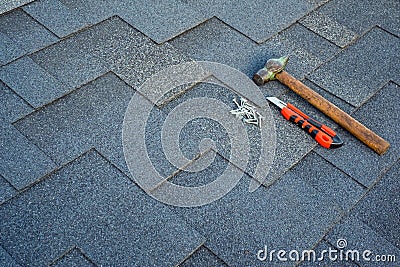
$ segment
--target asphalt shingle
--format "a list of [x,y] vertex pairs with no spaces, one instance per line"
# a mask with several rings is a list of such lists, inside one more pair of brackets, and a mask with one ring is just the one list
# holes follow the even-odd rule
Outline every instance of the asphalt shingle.
[[65,255],[60,259],[55,262],[56,263],[49,265],[52,267],[67,267],[71,266],[94,267],[95,265],[86,258],[79,249],[75,248],[74,248]]
[[4,65],[9,62],[21,56],[25,53],[23,49],[17,44],[12,41],[9,37],[0,31],[0,65]]
[[22,97],[30,104],[36,108],[42,106],[63,95],[68,92],[69,88],[51,75],[34,62],[30,57],[23,57],[7,65],[0,68],[0,77],[5,83]]
[[305,50],[319,59],[323,62],[332,57],[340,51],[338,47],[328,42],[318,35],[306,28],[302,25],[298,23],[295,23],[287,29],[281,33],[282,38],[289,40],[294,43],[293,47],[294,46],[300,47]]
[[[260,141],[256,136],[251,134],[250,127],[259,128],[253,125],[248,127],[242,127],[239,135],[235,127],[240,127],[241,121],[228,112],[237,107],[232,101],[237,95],[228,89],[213,85],[201,83],[195,86],[180,97],[163,106],[160,110],[154,106],[147,100],[140,96],[139,97],[154,108],[145,122],[145,143],[147,155],[137,154],[134,160],[140,162],[149,158],[152,164],[161,176],[165,178],[171,175],[179,169],[181,169],[192,159],[198,157],[200,153],[212,148],[229,159],[232,153],[231,148],[233,142],[236,146],[235,153],[240,153],[243,149],[241,145],[245,136],[240,135],[249,128],[250,144],[248,147],[253,147],[255,151],[251,156],[248,170],[245,163],[239,166],[251,174],[255,173],[255,166],[250,166],[252,162],[256,165],[260,155]],[[209,172],[207,173],[203,172],[207,184],[215,176]],[[188,109],[197,111],[196,117]],[[182,157],[175,157],[180,154],[177,152],[182,152]],[[144,149],[135,146],[135,150]],[[228,138],[228,130],[232,134]],[[178,160],[171,160],[171,154],[173,158]],[[162,142],[162,136],[166,141]],[[183,156],[187,159],[182,161]]]
[[[10,40],[15,43],[15,46],[18,46],[17,51],[19,52],[17,56],[22,55],[19,50],[19,48],[23,49],[25,53],[29,53],[49,45],[57,41],[59,39],[44,27],[24,12],[21,10],[16,10],[11,12],[4,15],[0,16],[0,30],[3,34],[7,35]],[[11,46],[12,51],[17,48]]]
[[[232,137],[228,137],[227,132],[232,126],[241,124],[240,120],[232,116],[230,117],[229,111],[237,108],[232,99],[239,101],[240,96],[237,92],[246,96],[245,90],[240,91],[240,89],[234,81],[235,89],[233,89],[220,83],[218,85],[205,83],[199,84],[190,89],[183,95],[163,107],[162,110],[167,114],[176,107],[186,102],[198,98],[214,99],[220,101],[221,108],[217,108],[215,114],[218,118],[218,123],[211,120],[193,122],[191,126],[183,128],[181,141],[182,149],[190,149],[185,152],[190,154],[189,159],[200,152],[197,149],[198,145],[202,139],[207,138],[214,140],[215,150],[226,159],[230,159],[233,139],[237,141],[238,134],[234,132]],[[248,163],[246,168],[242,168],[245,172],[257,180],[263,180],[266,176],[268,177],[264,184],[268,185],[271,184],[285,172],[286,168],[290,167],[293,162],[282,157],[280,163],[290,164],[282,166],[274,163],[271,171],[272,175],[267,176],[267,171],[271,165],[270,158],[273,158],[274,151],[270,150],[275,146],[275,133],[270,132],[275,130],[274,125],[269,124],[274,122],[274,118],[268,106],[257,107],[258,112],[262,113],[264,117],[262,120],[262,129],[254,125],[244,124],[244,128],[247,134],[248,145],[246,145],[250,150]],[[259,105],[266,105],[266,103],[260,92],[254,92],[254,95],[250,94],[248,100],[253,101]],[[223,109],[221,105],[228,106],[228,117],[224,119],[221,113]],[[284,137],[281,146],[287,140]],[[161,145],[155,145],[155,147],[160,149]],[[201,105],[195,108],[201,110]],[[303,155],[297,155],[295,152],[294,157]],[[231,162],[237,166],[240,166],[234,162]],[[260,101],[260,96],[264,101]],[[193,133],[190,135],[185,133]],[[175,124],[170,122],[169,124]]]
[[72,13],[79,14],[79,16],[84,18],[84,20],[91,24],[96,24],[113,16],[115,13],[114,6],[115,8],[115,1],[102,1],[80,0],[59,0],[62,4],[70,9]]
[[399,38],[396,37],[378,28],[374,28],[366,34],[356,43],[345,50],[331,61],[325,64],[320,68],[311,74],[308,78],[315,83],[351,104],[355,106],[359,106],[368,99],[386,83],[390,80],[399,81],[399,67],[397,63],[400,59],[397,47],[399,47]]
[[[255,72],[263,66],[269,58],[275,58],[285,55],[289,55],[291,59],[286,69],[300,79],[313,70],[325,60],[337,52],[337,48],[327,41],[314,34],[302,26],[297,24],[284,31],[261,45],[256,44],[246,37],[221,21],[216,17],[185,33],[170,41],[172,45],[189,55],[192,59],[213,61],[228,65],[241,71],[249,77],[253,76]],[[302,33],[297,34],[295,30],[299,30]]]
[[21,265],[20,265],[5,251],[1,245],[0,248],[0,262],[1,266],[6,267],[21,267]]
[[358,36],[356,33],[349,29],[344,25],[343,25],[319,11],[315,11],[300,20],[300,23],[311,30],[342,48],[346,46],[356,39]]
[[227,265],[211,251],[207,248],[204,246],[202,246],[197,250],[186,260],[179,266],[182,267],[200,267],[204,266],[213,267],[225,267],[229,266]]
[[400,164],[398,161],[372,189],[367,195],[355,208],[353,212],[358,218],[388,240],[400,248],[400,226],[398,222],[400,221],[400,215],[398,211],[400,207],[400,183],[398,178],[400,177]]
[[[321,95],[329,101],[344,111],[349,114],[355,111],[355,107],[344,101],[338,97],[320,87],[306,78],[303,82],[305,85],[309,87],[314,91]],[[317,111],[317,109],[313,107],[314,112],[317,116],[321,116],[322,114],[323,113]],[[294,92],[290,92],[289,94],[294,97],[295,93]],[[328,117],[324,116],[324,119],[329,119]],[[309,110],[310,113],[313,110]]]
[[0,81],[0,104],[2,107],[0,110],[0,117],[6,121],[11,123],[24,116],[30,113],[30,112],[34,110],[8,87],[4,83]]
[[[294,266],[294,261],[278,262],[278,250],[337,249],[339,238],[346,238],[348,249],[371,249],[373,253],[399,256],[399,140],[394,126],[400,125],[398,108],[399,78],[398,54],[400,1],[394,0],[363,2],[354,0],[238,1],[211,0],[204,2],[185,0],[148,1],[108,0],[39,0],[32,2],[24,0],[0,1],[0,185],[0,266],[61,266],[267,266]],[[291,56],[286,70],[389,141],[392,146],[385,155],[379,156],[279,82],[271,81],[257,90],[250,77],[270,59],[283,55]],[[241,126],[239,120],[228,112],[235,107],[231,99],[243,94],[236,85],[255,87],[244,95],[275,121],[275,126],[264,124],[270,134],[277,135],[276,153],[269,153],[275,160],[264,184],[254,191],[254,174],[262,143],[259,127],[250,125]],[[303,131],[283,118],[276,107],[267,105],[265,96],[277,96],[337,130],[346,145],[336,150],[323,149]],[[152,190],[153,196],[181,203],[202,194],[194,189],[170,196],[168,186],[198,187],[207,186],[223,174],[227,180],[204,191],[209,194],[224,192],[227,183],[242,178],[228,194],[206,206],[186,208],[167,206],[146,195],[139,178],[151,172],[147,159],[163,178]],[[132,95],[152,109],[150,116],[144,116],[140,105],[136,105],[133,128],[145,130],[131,140],[136,167],[129,172],[126,165],[121,137],[125,112]],[[193,63],[192,59],[220,62],[243,72],[249,79],[242,85],[240,75],[227,73],[211,64],[211,73],[181,70],[167,76],[161,71],[172,64]],[[200,97],[222,101],[226,106],[217,105],[223,119],[197,118],[185,122],[185,118],[199,114],[211,107],[195,105],[194,99]],[[234,141],[244,150],[243,138],[249,136],[250,160],[246,165],[232,158],[232,143],[223,124],[236,129]],[[169,90],[159,99],[160,90],[170,88],[182,74],[190,78],[198,74],[223,86],[189,83]],[[310,266],[373,266],[368,262],[332,261],[326,258]],[[274,262],[257,260],[257,252],[265,248],[276,250]],[[189,160],[188,165],[174,164],[179,151]],[[150,77],[155,78],[160,88],[140,86]]]
[[23,10],[29,14],[37,20],[44,25],[59,37],[63,37],[68,35],[82,28],[87,25],[83,17],[82,17],[77,13],[67,7],[57,0],[40,0],[29,4],[23,7]]
[[35,0],[15,0],[11,1],[7,0],[0,0],[0,14],[2,14],[19,7],[31,2]]
[[[285,55],[289,55],[290,59],[286,70],[299,79],[303,79],[306,75],[320,65],[322,62],[336,53],[338,48],[327,41],[314,34],[300,25],[296,24],[268,41],[259,46],[215,17],[197,27],[177,37],[169,42],[179,50],[184,52],[192,58],[196,60],[202,60],[218,62],[240,70],[250,78],[253,76],[256,71],[265,65],[266,61],[271,58],[275,58]],[[288,89],[276,82],[270,82],[262,87],[268,96],[279,94]]]
[[16,194],[17,193],[16,189],[12,187],[8,181],[6,180],[0,175],[0,203],[4,202],[6,199],[10,198]]
[[[257,51],[257,45],[252,41],[224,23],[220,20],[216,18],[213,18],[204,23],[191,30],[190,30],[170,41],[170,43],[179,50],[184,52],[192,58],[196,60],[215,61],[238,69],[247,75],[251,75],[256,71],[259,64],[263,64],[264,59],[271,55],[264,51],[264,55],[255,54]],[[258,55],[260,58],[254,62]],[[254,65],[258,62],[258,65]]]
[[111,72],[80,88],[68,95],[54,102],[50,105],[29,115],[15,124],[17,128],[48,155],[58,164],[61,164],[69,161],[91,148],[95,147],[103,154],[120,168],[126,170],[121,141],[123,119],[127,105],[135,91]]
[[148,78],[169,65],[176,64],[190,60],[188,57],[176,51],[170,44],[158,45],[140,32],[122,20],[114,17],[95,26],[92,31],[93,34],[91,40],[93,48],[94,54],[104,62],[114,72],[132,86],[138,87]]
[[293,1],[287,2],[275,1],[261,2],[253,0],[249,1],[237,1],[237,0],[228,2],[220,0],[214,0],[205,5],[200,3],[192,2],[194,6],[200,9],[210,17],[214,15],[258,43],[262,43],[275,34],[283,30],[311,10],[315,6],[309,1]]
[[[310,248],[323,236],[325,231],[331,226],[340,214],[339,208],[320,195],[317,191],[294,176],[286,176],[267,189],[262,187],[250,193],[247,186],[251,178],[233,167],[232,175],[243,175],[240,181],[233,190],[220,199],[206,206],[190,208],[173,208],[176,212],[187,219],[189,223],[207,238],[206,245],[210,249],[228,265],[239,266],[265,266],[265,262],[257,260],[256,253],[266,245],[270,248],[306,249]],[[216,172],[225,166],[224,159],[217,156],[218,165],[214,167]],[[178,176],[182,174],[181,181],[185,180],[186,173],[179,173]]]
[[43,68],[61,81],[73,87],[78,87],[94,79],[111,70],[132,86],[138,87],[149,77],[156,74],[160,70],[170,65],[188,61],[191,59],[177,51],[170,44],[158,45],[128,24],[117,17],[113,17],[96,25],[74,35],[52,46],[31,55],[32,59]]
[[340,24],[359,34],[364,32],[376,25],[382,26],[387,30],[398,36],[400,29],[398,26],[400,5],[398,1],[393,0],[387,1],[376,1],[362,2],[355,0],[333,0],[321,7],[320,12],[336,21]]
[[[353,251],[355,250],[359,252],[359,258],[356,262],[363,266],[382,266],[382,262],[378,262],[376,255],[395,255],[397,261],[397,258],[400,253],[399,249],[362,222],[355,216],[351,216],[345,218],[341,223],[335,226],[331,232],[327,235],[326,240],[338,249],[343,251],[345,255],[348,250]],[[372,253],[366,257],[371,259],[370,261],[363,259],[363,252],[366,250],[370,250]],[[397,262],[392,262],[386,261],[383,266],[397,266]],[[348,254],[350,258],[352,254]]]
[[[198,118],[187,123],[179,134],[180,136],[180,148],[182,152],[187,158],[192,159],[200,153],[199,148],[201,141],[207,138],[213,140],[215,146],[213,149],[225,158],[229,159],[231,155],[232,143],[234,141],[229,139],[238,137],[230,137],[227,133],[234,134],[230,125],[237,124],[241,124],[240,120],[233,115],[228,114],[228,119],[218,113],[223,111],[222,105],[226,105],[231,110],[238,108],[232,100],[235,98],[239,102],[240,95],[227,88],[214,84],[202,83],[195,86],[181,96],[163,107],[162,111],[168,114],[172,112],[182,104],[188,101],[199,98],[204,98],[204,103],[210,99],[220,101],[221,105],[221,110],[215,110],[215,115],[213,119],[199,111],[199,115],[204,115],[206,118]],[[256,171],[256,166],[261,154],[261,140],[259,127],[254,125],[249,125],[243,124],[248,136],[250,152],[250,157],[245,171],[252,176]],[[179,117],[185,117],[185,111]],[[184,125],[176,125],[177,130],[179,127]]]
[[0,206],[0,214],[3,219],[0,221],[1,243],[6,250],[12,252],[11,256],[24,264],[29,264],[33,266],[41,266],[52,262],[70,248],[74,246],[80,247],[91,260],[97,265],[140,266],[158,265],[160,262],[167,265],[175,265],[179,263],[204,242],[203,238],[172,213],[170,209],[156,201],[142,191],[136,186],[124,175],[96,152],[92,150],[54,173],[46,179],[8,202]]
[[151,2],[145,1],[137,1],[133,2],[129,1],[113,1],[114,5],[113,7],[117,14],[126,21],[156,42],[161,43],[166,41],[193,27],[206,20],[208,17],[197,11],[196,8],[184,1],[168,0],[156,1]]
[[289,172],[298,178],[303,180],[312,186],[317,190],[336,203],[345,211],[350,210],[365,193],[365,189],[344,173],[330,164],[321,157],[314,153],[310,153],[297,165]]
[[1,150],[0,159],[2,163],[0,167],[0,174],[17,189],[21,189],[43,176],[56,167],[52,160],[37,147],[35,146],[13,126],[1,120],[0,121],[0,135],[1,133],[0,146]]
[[[221,156],[213,151],[207,151],[201,155],[201,157],[195,159],[195,163],[190,164],[184,169],[191,169],[195,166],[198,171],[195,172],[191,171],[180,171],[176,173],[170,178],[167,180],[170,182],[177,185],[189,187],[198,187],[206,185],[216,180],[228,167],[228,161],[225,160],[221,161]],[[205,168],[202,170],[198,169]]]
[[[161,135],[162,128],[166,117],[166,114],[157,108],[153,108],[151,112],[146,121],[145,136],[146,136],[145,141],[147,151],[147,155],[154,167],[161,176],[166,178],[176,172],[179,166],[175,166],[170,162],[168,161],[162,148]],[[143,98],[142,101],[148,101]]]
[[194,7],[185,1],[181,1],[171,0],[156,2],[137,1],[133,2],[129,1],[119,1],[111,0],[99,2],[95,2],[87,0],[72,0],[74,1],[61,0],[62,3],[77,12],[88,21],[93,24],[112,16],[117,15],[157,43],[162,43],[178,35],[188,29],[194,27],[208,18]]
[[380,156],[359,141],[341,128],[336,129],[338,133],[346,143],[342,147],[334,150],[328,150],[317,148],[317,152],[334,165],[348,174],[367,187],[370,187],[373,182],[377,179],[379,175],[399,158],[399,148],[400,140],[398,134],[392,130],[393,125],[397,125],[400,123],[399,108],[396,102],[390,99],[398,99],[400,92],[399,86],[394,83],[388,83],[385,87],[380,90],[377,94],[358,110],[352,116],[358,120],[390,143],[391,147],[384,155]]
[[[146,142],[147,155],[152,163],[152,164],[159,174],[166,179],[170,177],[175,173],[183,169],[188,169],[182,164],[169,161],[166,156],[161,139],[162,128],[167,114],[157,110],[157,112],[153,111],[147,123],[145,133],[146,137],[145,144]],[[183,131],[179,134],[181,138],[178,148],[189,161],[195,159],[204,161],[205,166],[213,163],[213,157],[214,153],[210,151],[198,159],[200,155],[199,147],[201,137],[210,133],[210,122],[206,120],[199,124],[199,120],[195,120],[184,127]],[[214,173],[208,168],[203,171],[194,173],[190,172],[186,172],[189,178],[182,182],[174,177],[170,178],[172,182],[179,185],[187,185],[187,181],[191,181],[189,186],[200,186],[208,183],[215,179],[219,172],[218,173]],[[212,139],[216,143],[222,140],[213,135]],[[200,133],[194,132],[200,128]],[[221,147],[221,143],[218,143],[219,147]],[[202,179],[198,179],[198,177],[202,177]]]
[[71,88],[78,87],[100,76],[108,71],[108,67],[97,57],[93,53],[92,46],[93,38],[90,37],[91,31],[87,31],[81,32],[51,46],[45,48],[29,56],[34,60],[34,62],[57,79]]

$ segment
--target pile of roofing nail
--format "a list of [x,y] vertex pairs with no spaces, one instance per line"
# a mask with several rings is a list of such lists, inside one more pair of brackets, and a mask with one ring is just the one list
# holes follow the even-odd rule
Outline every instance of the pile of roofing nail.
[[264,119],[263,118],[260,113],[256,111],[256,107],[252,106],[246,99],[242,98],[240,98],[240,103],[235,99],[234,98],[233,101],[236,105],[238,109],[231,110],[230,113],[241,119],[244,122],[250,124],[259,125],[257,126],[261,127],[261,119]]

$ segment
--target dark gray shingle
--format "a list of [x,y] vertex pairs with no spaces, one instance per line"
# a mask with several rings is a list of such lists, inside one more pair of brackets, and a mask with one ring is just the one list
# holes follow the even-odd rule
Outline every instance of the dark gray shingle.
[[213,267],[225,267],[229,266],[227,265],[211,251],[207,248],[204,245],[197,250],[187,259],[179,266],[182,267],[200,267],[204,266]]
[[[339,208],[321,195],[314,189],[292,175],[287,175],[269,188],[261,187],[253,192],[249,192],[248,185],[251,178],[234,168],[231,175],[244,175],[235,188],[222,198],[206,206],[190,208],[173,208],[176,212],[187,219],[189,223],[207,238],[206,245],[219,257],[229,265],[252,266],[265,266],[265,262],[260,262],[255,254],[266,245],[271,248],[309,249],[323,236],[325,232],[337,219],[340,214]],[[215,170],[224,168],[224,161],[221,157],[217,157],[219,165],[214,165]],[[186,176],[183,172],[179,174],[184,176],[180,178],[183,182]]]
[[[24,12],[21,10],[16,10],[11,12],[4,15],[0,16],[0,31],[6,35],[15,43],[15,45],[23,49],[25,53],[29,53],[49,45],[57,41],[59,39],[44,27]],[[10,48],[15,49],[15,46]],[[17,53],[21,56],[23,54]]]
[[359,106],[366,101],[386,83],[390,80],[398,81],[400,71],[397,63],[400,59],[397,47],[399,47],[399,38],[396,37],[378,28],[374,28],[367,33],[357,42],[343,51],[336,57],[322,66],[308,77],[312,81],[321,87],[355,106]]
[[350,210],[355,205],[365,192],[365,189],[348,176],[338,169],[316,154],[312,152],[303,159],[292,170],[288,171],[298,178],[303,180],[312,186],[317,190],[336,203],[345,211]]
[[24,12],[25,11],[37,20],[44,25],[59,37],[63,37],[72,33],[86,26],[87,24],[84,19],[79,13],[75,12],[64,5],[60,1],[56,0],[40,0],[32,3],[23,7]]
[[113,8],[118,15],[133,26],[158,43],[164,42],[176,36],[190,28],[194,27],[208,18],[194,7],[184,1],[168,0],[156,1],[151,2],[145,1],[137,1],[133,2],[129,1],[113,1],[114,5]]
[[52,158],[58,165],[69,161],[91,148],[95,147],[121,168],[125,170],[125,161],[123,156],[121,136],[122,134],[122,126],[125,110],[134,92],[134,90],[113,74],[110,73],[99,78],[68,95],[17,122],[15,125],[20,131],[36,144]]
[[73,266],[92,267],[96,266],[86,258],[79,249],[75,248],[74,248],[65,255],[60,259],[55,262],[55,263],[50,265],[50,266],[55,267],[68,267]]
[[28,57],[22,57],[20,59],[0,68],[0,77],[5,83],[22,97],[29,103],[36,108],[42,106],[63,95],[69,91],[69,87],[64,84],[55,78],[43,69],[30,58]]
[[[345,217],[338,225],[337,224],[325,239],[338,250],[343,250],[345,254],[349,250],[355,250],[359,252],[359,259],[357,263],[363,266],[382,266],[382,262],[378,262],[374,259],[376,255],[399,255],[400,249],[392,244],[364,223],[356,216]],[[365,250],[369,250],[373,253],[368,256],[371,260],[364,260],[362,255]],[[384,266],[396,266],[397,262],[385,262]],[[345,240],[346,242],[340,241]]]
[[6,199],[10,198],[16,194],[17,193],[16,189],[11,186],[10,183],[1,176],[0,177],[0,203],[4,202]]
[[334,165],[354,178],[367,187],[370,187],[380,174],[399,158],[399,143],[400,145],[399,135],[393,130],[393,125],[398,125],[400,122],[399,107],[396,101],[390,101],[393,99],[398,99],[400,93],[399,86],[393,83],[388,83],[385,87],[380,90],[373,98],[359,109],[353,116],[356,119],[385,139],[392,145],[384,155],[380,156],[347,132],[341,128],[336,129],[339,135],[346,142],[342,147],[335,150],[325,150],[321,148],[317,148],[317,152]]
[[400,7],[399,2],[395,0],[383,1],[376,1],[362,2],[355,0],[333,0],[335,1],[330,1],[325,5],[321,7],[320,11],[325,15],[331,18],[355,32],[360,34],[368,30],[375,25],[379,25],[396,35],[399,36],[399,31],[400,29],[398,25]]
[[90,35],[94,30],[87,30],[64,40],[30,55],[34,62],[57,79],[71,88],[78,87],[100,76],[108,71],[108,67],[97,57],[93,54],[93,39]]
[[15,43],[5,34],[0,31],[0,65],[4,65],[9,62],[23,55],[25,52],[19,45]]
[[20,265],[5,251],[1,245],[0,248],[0,262],[1,266],[6,267],[21,267],[21,265]]
[[0,207],[1,220],[0,225],[1,234],[0,239],[1,243],[8,251],[12,251],[12,256],[25,265],[41,266],[52,262],[70,248],[76,245],[82,249],[88,257],[98,265],[136,266],[175,265],[179,263],[190,253],[202,244],[204,240],[198,233],[190,228],[167,207],[154,200],[135,185],[124,175],[96,152],[92,150],[59,170],[46,179]]
[[400,226],[398,222],[400,221],[400,215],[398,211],[400,206],[400,201],[399,197],[400,193],[400,184],[399,180],[400,174],[400,165],[398,161],[382,178],[372,189],[366,196],[355,208],[353,212],[358,218],[377,232],[395,245],[400,247]]
[[206,4],[193,1],[191,4],[200,10],[209,17],[215,16],[258,43],[262,43],[275,34],[289,26],[304,15],[311,10],[315,6],[309,1],[289,1],[291,2],[274,1],[260,2],[255,0],[245,1],[239,1],[237,0],[228,2],[221,0],[212,0]]
[[18,119],[31,112],[33,109],[17,95],[8,87],[0,81],[0,103],[2,107],[0,110],[0,118],[2,118],[8,122],[13,122]]
[[306,27],[307,27],[321,36],[331,41],[335,44],[342,48],[346,46],[356,39],[358,36],[357,34],[349,29],[344,25],[340,24],[340,23],[319,11],[315,11],[300,20],[300,23]]
[[0,156],[0,160],[2,163],[0,167],[0,174],[17,189],[21,189],[48,173],[56,167],[52,160],[37,147],[33,144],[13,126],[1,120],[0,121],[0,136],[1,134],[0,145],[1,151]]

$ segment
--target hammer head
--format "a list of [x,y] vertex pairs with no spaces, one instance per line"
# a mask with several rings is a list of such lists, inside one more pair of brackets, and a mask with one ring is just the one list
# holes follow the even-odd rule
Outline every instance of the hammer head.
[[275,75],[283,70],[286,65],[288,61],[288,56],[284,56],[278,59],[269,59],[266,64],[264,68],[260,69],[253,77],[254,82],[258,85],[260,86],[271,80],[275,80]]

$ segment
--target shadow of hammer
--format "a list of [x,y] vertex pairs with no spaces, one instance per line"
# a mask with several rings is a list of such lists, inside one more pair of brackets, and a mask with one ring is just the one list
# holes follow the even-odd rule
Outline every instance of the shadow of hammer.
[[278,59],[269,59],[264,68],[260,69],[254,76],[253,79],[256,84],[260,86],[271,80],[277,80],[288,87],[300,96],[333,120],[339,125],[345,129],[370,148],[380,155],[384,154],[390,146],[390,144],[382,138],[362,124],[320,95],[289,74],[284,69],[288,61],[288,57],[285,56]]

